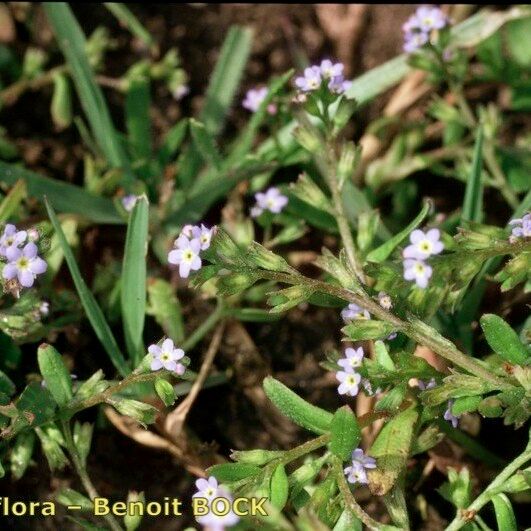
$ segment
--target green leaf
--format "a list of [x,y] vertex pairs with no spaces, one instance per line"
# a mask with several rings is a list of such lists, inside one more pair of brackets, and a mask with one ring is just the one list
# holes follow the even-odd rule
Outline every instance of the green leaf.
[[60,224],[52,207],[46,199],[45,202],[49,217],[58,237],[68,266],[77,291],[88,318],[98,338],[107,352],[112,362],[122,376],[127,376],[130,370],[118,346],[110,328],[106,321],[102,311],[93,295],[88,288],[81,275],[71,248],[69,246]]
[[383,339],[396,330],[396,327],[390,323],[382,321],[363,319],[356,319],[342,328],[343,333],[348,336],[350,340],[355,341],[375,339]]
[[331,437],[329,445],[330,451],[343,461],[347,461],[350,459],[352,452],[357,446],[361,438],[361,430],[356,417],[349,406],[345,405],[337,410],[333,417],[330,429],[331,433]]
[[0,392],[3,393],[8,396],[12,396],[15,392],[16,390],[16,386],[11,380],[4,372],[0,370]]
[[157,153],[159,164],[163,167],[168,164],[175,155],[185,137],[189,121],[185,118],[176,123],[166,134],[162,144]]
[[0,223],[6,222],[16,210],[26,195],[26,187],[24,179],[21,179],[16,181],[14,185],[7,195],[5,196],[0,204]]
[[265,377],[263,384],[264,390],[267,396],[282,413],[296,424],[315,433],[320,434],[324,433],[329,430],[334,415],[305,401],[279,381],[271,377]]
[[132,182],[133,176],[130,172],[130,164],[113,125],[102,91],[95,81],[86,52],[86,38],[71,9],[67,3],[61,2],[44,2],[43,7],[56,37],[57,42],[67,61],[81,103],[92,130],[92,136],[96,139],[101,150],[105,155],[111,166],[124,169],[126,178]]
[[59,352],[52,346],[44,343],[39,346],[37,354],[39,369],[50,392],[59,406],[62,407],[66,406],[72,398],[72,381],[68,371]]
[[284,465],[279,464],[275,469],[271,477],[270,488],[270,503],[279,510],[283,509],[288,499],[289,491],[289,484]]
[[121,304],[124,332],[127,348],[134,365],[138,364],[144,353],[142,337],[144,327],[146,300],[146,257],[148,245],[149,204],[146,195],[139,197],[130,215],[127,231],[122,269],[121,288]]
[[418,413],[413,407],[401,412],[385,424],[370,449],[369,454],[377,459],[377,468],[368,472],[369,488],[372,494],[380,496],[390,491],[406,464],[412,441],[414,427],[418,417]]
[[109,224],[124,224],[123,220],[115,208],[112,200],[94,195],[79,187],[49,177],[45,177],[14,164],[10,164],[0,161],[0,179],[7,184],[14,184],[21,179],[25,182],[27,189],[27,194],[39,200],[46,196],[53,207],[59,212],[77,214],[96,223]]
[[163,330],[165,334],[173,340],[177,344],[182,343],[184,339],[184,326],[181,306],[169,282],[159,278],[149,278],[147,285],[148,301],[147,314],[152,315]]
[[375,262],[379,263],[387,259],[394,250],[403,240],[407,238],[412,231],[417,228],[427,215],[431,207],[431,202],[427,201],[424,205],[421,211],[407,227],[388,240],[383,244],[369,253],[366,258],[369,261]]
[[24,390],[15,404],[17,409],[28,424],[34,427],[42,424],[53,418],[56,407],[56,403],[48,389],[42,387],[38,382],[31,382]]
[[466,186],[461,216],[461,221],[472,221],[480,223],[483,217],[483,186],[481,177],[482,173],[483,141],[484,135],[482,126],[480,126],[477,133],[471,170]]
[[56,497],[57,501],[63,505],[68,506],[77,506],[81,507],[81,510],[88,511],[93,511],[93,504],[90,499],[78,492],[70,488],[64,488],[59,491]]
[[209,475],[213,475],[221,483],[238,481],[245,478],[259,474],[262,470],[257,466],[244,463],[223,463],[210,467],[207,471]]
[[527,68],[531,67],[531,17],[512,21],[508,23],[505,29],[506,42],[509,52],[520,66]]
[[18,435],[11,450],[10,457],[10,469],[14,480],[20,479],[24,474],[30,462],[34,447],[35,439],[35,432],[31,430],[29,431],[25,431]]
[[73,436],[74,443],[78,452],[81,463],[85,466],[90,449],[91,445],[94,425],[88,422],[82,423],[76,421],[74,425]]
[[494,352],[510,363],[519,364],[525,364],[530,361],[530,355],[514,330],[499,316],[492,314],[485,314],[480,318],[480,323],[485,335],[486,340]]
[[214,139],[203,124],[192,118],[190,121],[190,130],[195,147],[205,162],[213,165],[218,170],[221,168],[222,160],[216,145]]
[[125,108],[125,119],[128,136],[128,141],[130,152],[135,160],[147,161],[151,155],[151,122],[149,114],[149,108],[151,100],[150,95],[150,79],[146,76],[135,76],[130,81],[126,95]]
[[375,354],[377,363],[389,371],[395,371],[395,365],[390,355],[384,342],[382,341],[375,341],[374,346]]
[[55,435],[56,428],[53,425],[40,428],[36,428],[35,431],[40,440],[42,449],[48,462],[51,471],[62,470],[69,462],[60,444],[60,442]]
[[58,130],[62,130],[70,126],[72,122],[72,104],[70,83],[66,74],[62,72],[58,72],[53,77],[54,87],[51,105],[51,115],[55,126]]
[[493,504],[495,512],[497,524],[500,531],[517,531],[518,529],[516,518],[509,498],[504,493],[500,493],[494,496],[493,496],[491,500]]
[[454,415],[459,416],[465,413],[475,411],[482,400],[482,396],[471,396],[469,397],[462,397],[456,399],[452,406],[451,411]]

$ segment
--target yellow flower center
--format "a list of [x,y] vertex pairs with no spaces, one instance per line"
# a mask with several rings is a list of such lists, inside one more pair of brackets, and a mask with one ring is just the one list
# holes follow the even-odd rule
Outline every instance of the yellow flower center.
[[423,240],[419,245],[420,250],[427,253],[431,252],[432,248],[432,246],[431,242],[427,240]]

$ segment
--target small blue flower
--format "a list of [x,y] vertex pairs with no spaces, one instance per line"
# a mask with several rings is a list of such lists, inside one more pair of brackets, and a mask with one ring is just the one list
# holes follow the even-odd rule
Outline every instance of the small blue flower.
[[406,22],[402,27],[404,34],[404,51],[407,53],[412,53],[420,48],[428,42],[432,31],[441,29],[448,25],[448,19],[439,7],[431,6],[421,6],[416,11]]
[[150,366],[152,371],[157,371],[163,368],[181,375],[185,372],[185,368],[183,364],[177,362],[185,356],[185,354],[183,350],[179,348],[175,348],[173,341],[169,338],[163,341],[161,346],[153,344],[148,347],[148,351],[152,358],[151,364]]
[[296,78],[295,80],[295,84],[301,91],[306,92],[316,90],[320,88],[322,79],[321,74],[321,69],[317,66],[311,66],[304,69],[304,75]]
[[[225,487],[218,485],[217,480],[212,476],[207,479],[200,479],[196,481],[196,486],[198,490],[193,496],[193,498],[202,498],[207,500],[209,511],[203,516],[196,516],[197,522],[212,531],[222,531],[226,528],[235,525],[240,519],[231,508],[233,503],[233,497]],[[225,508],[229,508],[225,515]]]
[[417,384],[419,389],[423,391],[426,390],[432,389],[432,388],[436,387],[437,383],[435,379],[436,378],[431,378],[428,383],[426,383],[422,380],[418,380]]
[[369,456],[367,456],[361,448],[356,448],[352,454],[352,461],[350,466],[345,468],[344,472],[347,477],[347,481],[352,484],[368,484],[367,470],[374,469],[376,468],[376,460]]
[[336,379],[341,383],[338,387],[338,394],[343,395],[356,396],[359,391],[359,385],[361,380],[361,376],[357,373],[353,372],[351,368],[347,371],[336,371]]
[[258,217],[266,210],[276,214],[280,213],[288,203],[288,197],[280,193],[279,189],[275,187],[271,187],[264,193],[255,193],[256,205],[252,207],[250,213],[252,217]]
[[363,319],[367,320],[371,318],[369,312],[361,307],[354,303],[350,303],[348,306],[341,311],[341,316],[345,322],[349,322],[354,320]]
[[8,258],[8,260],[12,260],[8,255],[10,251],[13,251],[18,248],[26,241],[27,237],[27,231],[17,231],[16,226],[12,224],[6,224],[4,231],[0,239],[0,256]]
[[7,252],[10,262],[5,265],[2,274],[4,279],[9,280],[17,278],[21,286],[26,287],[32,287],[37,275],[42,274],[47,270],[47,263],[37,255],[37,247],[34,243],[30,242],[22,249],[12,246],[8,248]]
[[252,112],[256,112],[267,95],[268,91],[267,87],[263,87],[261,88],[248,90],[242,104],[244,108]]
[[342,367],[346,371],[352,370],[361,366],[364,356],[364,352],[362,347],[355,349],[350,347],[345,349],[345,358],[338,360],[338,365]]
[[512,227],[511,235],[515,238],[531,238],[531,213],[526,213],[522,218],[518,218],[512,219],[509,223]]
[[121,198],[121,201],[122,205],[127,212],[131,212],[136,204],[138,198],[136,195],[132,194],[128,194]]
[[189,239],[186,235],[182,234],[175,242],[177,248],[169,252],[168,257],[168,261],[170,264],[179,265],[179,274],[181,278],[187,278],[191,271],[196,271],[200,269],[202,265],[202,261],[199,254],[201,249],[201,242],[197,239]]
[[410,281],[414,280],[417,286],[421,288],[427,288],[428,282],[432,275],[432,268],[428,265],[422,261],[417,259],[405,259],[403,262],[404,269],[404,273],[403,275],[404,279]]
[[444,249],[444,245],[440,240],[440,231],[434,228],[427,231],[426,233],[421,230],[414,230],[410,235],[410,240],[411,244],[404,249],[403,254],[403,258],[413,258],[419,260],[424,260],[433,255],[441,253]]
[[459,417],[453,414],[451,410],[454,402],[454,400],[449,400],[447,406],[447,408],[444,414],[444,419],[450,422],[454,428],[457,428],[459,421]]

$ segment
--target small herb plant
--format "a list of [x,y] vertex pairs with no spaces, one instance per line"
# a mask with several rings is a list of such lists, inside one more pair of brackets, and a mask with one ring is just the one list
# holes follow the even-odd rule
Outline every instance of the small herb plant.
[[[293,530],[417,529],[426,517],[427,505],[420,465],[444,439],[488,468],[489,477],[480,490],[468,467],[446,467],[437,495],[448,512],[442,515],[447,530],[486,530],[489,517],[501,531],[519,529],[512,502],[529,499],[531,444],[510,460],[495,454],[465,427],[470,420],[498,419],[501,439],[525,431],[531,412],[531,318],[500,309],[483,312],[486,289],[509,294],[518,306],[531,288],[531,146],[528,133],[518,134],[507,147],[500,139],[511,113],[528,112],[531,13],[525,5],[499,12],[481,11],[460,22],[436,6],[421,6],[404,24],[404,54],[350,81],[343,65],[328,58],[249,89],[240,99],[249,120],[230,140],[221,136],[250,52],[251,32],[246,28],[232,27],[223,45],[198,116],[178,120],[161,138],[153,138],[149,109],[155,84],[179,101],[188,94],[187,76],[174,49],[161,56],[153,38],[123,4],[104,4],[149,52],[110,85],[124,98],[124,133],[116,129],[103,94],[100,75],[113,39],[100,27],[88,40],[67,3],[44,3],[42,7],[65,62],[47,69],[44,55],[26,55],[19,77],[0,92],[3,103],[10,106],[29,88],[52,85],[51,118],[58,129],[77,129],[85,149],[82,187],[35,173],[18,164],[7,138],[2,139],[0,173],[6,192],[0,204],[0,266],[4,292],[0,314],[0,473],[18,480],[27,472],[38,441],[52,473],[69,466],[78,474],[83,493],[66,487],[55,497],[63,506],[78,504],[87,515],[69,517],[82,527],[94,529],[90,514],[97,491],[90,473],[91,442],[101,423],[80,420],[82,411],[98,407],[110,422],[137,443],[166,450],[197,479],[193,497],[205,498],[211,508],[221,499],[266,498],[265,513],[245,516],[233,512],[196,516],[197,524],[210,528]],[[263,405],[306,431],[302,443],[282,448],[237,448],[229,455],[194,456],[184,425],[201,388],[233,385],[231,373],[211,369],[229,324],[254,322],[253,330],[313,305],[337,317],[339,342],[321,354],[321,378],[338,391],[324,404],[300,395],[273,373],[262,380]],[[118,258],[99,264],[90,287],[75,255],[80,229],[91,223],[123,228],[124,247]],[[92,374],[76,376],[76,365],[52,344],[58,333],[87,319],[100,350],[88,353],[102,367]],[[421,76],[422,91],[375,119],[352,141],[352,126],[370,101],[411,75]],[[423,198],[414,176],[455,180],[463,190],[455,208],[441,212],[436,201]],[[491,101],[470,101],[470,86],[504,84],[511,96],[508,110]],[[107,514],[96,524],[114,530],[139,528],[147,519]],[[189,330],[182,300],[199,300],[206,312],[195,329]],[[488,208],[493,197],[509,215],[497,226]],[[35,350],[39,375],[21,376]],[[321,242],[308,260],[297,260],[314,240]],[[423,114],[406,112],[428,93]],[[130,491],[128,501],[145,500],[149,493]],[[81,104],[76,117],[71,103],[77,97]]]

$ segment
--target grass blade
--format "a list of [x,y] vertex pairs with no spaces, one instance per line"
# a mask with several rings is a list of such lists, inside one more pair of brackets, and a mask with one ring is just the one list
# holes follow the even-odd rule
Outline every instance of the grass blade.
[[373,262],[381,262],[388,258],[395,248],[424,220],[430,209],[431,203],[427,201],[420,212],[412,221],[408,226],[377,248],[370,252],[367,256],[367,260]]
[[479,127],[476,140],[470,175],[467,182],[464,197],[461,217],[461,221],[468,221],[481,222],[483,217],[483,192],[482,175],[483,141],[484,135],[482,127]]
[[112,362],[121,375],[125,377],[131,372],[118,346],[116,341],[99,305],[83,279],[80,272],[71,248],[68,243],[52,206],[45,197],[45,202],[49,217],[63,250],[64,256],[72,276],[74,283],[82,304],[89,320],[96,334],[109,356]]
[[125,152],[113,125],[108,108],[100,88],[96,83],[85,51],[86,39],[68,4],[63,2],[44,2],[43,6],[52,27],[58,43],[67,61],[81,103],[91,127],[93,136],[112,167],[124,169],[124,176],[127,181],[132,181],[134,177],[130,170],[130,164]]
[[94,195],[77,186],[54,179],[40,175],[17,165],[7,163],[0,161],[0,179],[7,184],[14,184],[21,179],[25,182],[28,195],[40,200],[46,195],[50,204],[57,210],[64,213],[77,214],[96,223],[109,224],[123,224],[124,220],[117,212],[113,203],[110,199]]
[[17,208],[26,195],[26,187],[24,179],[18,179],[13,187],[2,201],[0,205],[0,223],[6,222]]
[[140,360],[144,350],[142,338],[144,325],[146,301],[146,261],[148,230],[149,206],[146,196],[141,196],[137,201],[131,214],[127,231],[122,269],[121,290],[121,304],[124,333],[128,352],[135,366]]
[[115,3],[107,2],[103,5],[117,18],[121,25],[127,27],[130,32],[141,41],[143,42],[145,46],[151,49],[154,49],[155,45],[153,38],[149,32],[140,22],[132,12],[122,3]]
[[129,150],[132,156],[135,161],[147,161],[151,155],[151,121],[149,116],[150,96],[150,82],[148,78],[144,77],[135,77],[131,81],[127,92],[125,106],[125,118],[128,137]]
[[221,52],[207,89],[205,106],[200,114],[199,119],[211,134],[215,136],[221,131],[226,116],[233,100],[249,56],[251,47],[252,34],[251,29],[233,26],[229,30],[222,47]]
[[[225,119],[233,100],[250,52],[252,34],[250,29],[234,26],[230,29],[221,49],[220,56],[210,80],[206,95],[205,104],[198,118],[205,126],[207,130],[214,138],[219,134],[224,124]],[[186,189],[192,184],[202,164],[202,158],[198,150],[192,145],[184,154],[179,165],[181,169],[179,177],[182,186]]]

